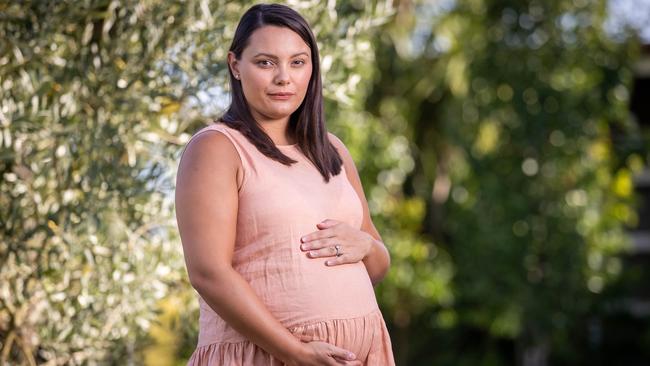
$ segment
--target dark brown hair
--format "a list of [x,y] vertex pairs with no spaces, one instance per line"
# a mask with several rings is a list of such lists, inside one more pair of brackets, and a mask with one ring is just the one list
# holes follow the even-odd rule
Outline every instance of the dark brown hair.
[[[329,140],[323,110],[323,100],[318,48],[315,38],[306,20],[294,10],[284,5],[276,4],[258,4],[247,10],[240,20],[230,47],[236,58],[240,59],[243,51],[248,45],[249,38],[254,31],[266,25],[271,25],[289,28],[300,36],[311,49],[312,73],[304,100],[296,111],[291,114],[288,125],[290,135],[294,137],[299,148],[318,169],[326,182],[329,182],[330,174],[335,176],[340,173],[342,160],[336,149]],[[225,113],[219,120],[242,133],[262,153],[272,159],[289,166],[296,162],[281,152],[252,116],[245,98],[240,81],[236,79],[229,67],[231,91],[232,95],[231,104]]]

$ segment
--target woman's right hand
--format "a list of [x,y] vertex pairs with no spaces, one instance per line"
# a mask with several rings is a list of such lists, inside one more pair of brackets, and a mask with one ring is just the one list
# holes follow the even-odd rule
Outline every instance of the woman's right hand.
[[311,341],[309,342],[303,342],[303,351],[299,357],[294,361],[294,365],[307,366],[337,366],[341,365],[356,366],[362,366],[361,361],[357,360],[355,355],[351,352],[328,343],[319,341]]

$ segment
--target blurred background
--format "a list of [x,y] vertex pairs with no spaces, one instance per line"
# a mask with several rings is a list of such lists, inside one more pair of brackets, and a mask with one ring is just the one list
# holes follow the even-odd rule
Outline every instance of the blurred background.
[[[376,292],[391,334],[397,365],[650,365],[650,173],[648,169],[650,112],[650,0],[497,0],[285,1],[309,20],[320,43],[328,128],[347,144],[359,168],[373,219],[391,253],[393,267]],[[253,2],[213,0],[148,0],[0,1],[0,365],[114,364],[119,365],[184,365],[197,343],[198,302],[187,278],[174,216],[173,195],[179,153],[191,134],[221,114],[229,102],[225,55],[239,18]]]

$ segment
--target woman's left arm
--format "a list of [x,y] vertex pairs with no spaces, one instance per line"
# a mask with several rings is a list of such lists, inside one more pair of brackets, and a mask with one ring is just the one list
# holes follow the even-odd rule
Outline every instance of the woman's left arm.
[[357,169],[351,155],[346,147],[341,140],[332,133],[328,133],[331,142],[337,149],[343,161],[344,168],[348,179],[359,197],[363,208],[363,220],[361,230],[368,234],[371,243],[368,252],[363,258],[363,262],[365,265],[373,285],[378,284],[386,275],[390,266],[390,257],[389,253],[372,221],[369,211],[368,205]]

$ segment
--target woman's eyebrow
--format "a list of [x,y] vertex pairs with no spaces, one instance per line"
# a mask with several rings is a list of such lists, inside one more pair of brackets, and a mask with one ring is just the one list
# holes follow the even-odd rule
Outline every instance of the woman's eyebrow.
[[[259,53],[253,56],[254,57],[264,56],[269,58],[278,59],[278,57],[274,55],[266,53]],[[291,56],[291,58],[296,57],[302,55],[309,56],[307,52],[300,52]]]

